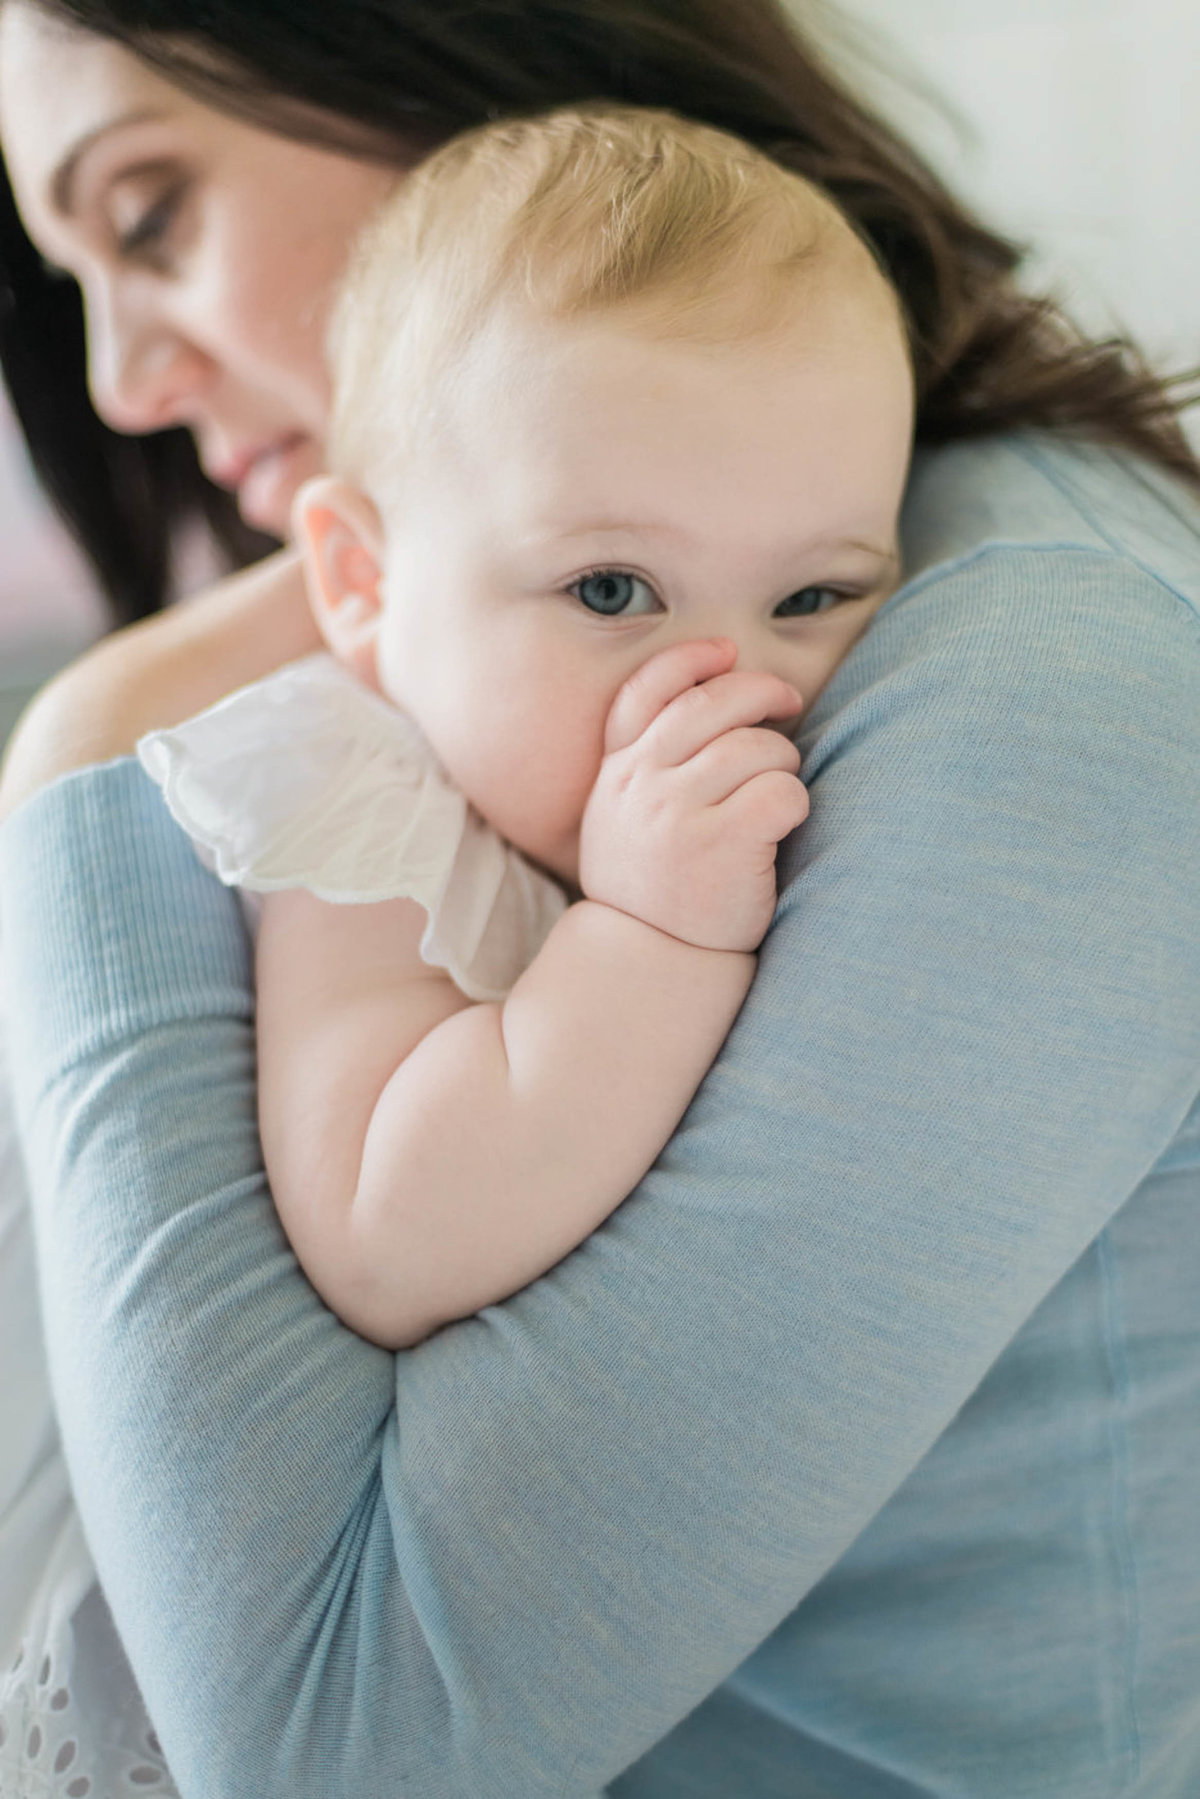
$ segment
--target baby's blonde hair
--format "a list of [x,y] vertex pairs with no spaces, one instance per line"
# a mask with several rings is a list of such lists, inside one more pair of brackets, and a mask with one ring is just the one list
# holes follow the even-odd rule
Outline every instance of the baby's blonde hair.
[[484,326],[502,306],[516,306],[536,320],[565,321],[619,310],[644,330],[709,342],[727,341],[780,324],[796,278],[834,241],[857,235],[822,191],[732,135],[661,110],[595,104],[479,127],[450,141],[401,182],[371,222],[352,257],[333,320],[330,347],[335,391],[329,456],[332,468],[382,498],[418,442],[437,426],[439,409]]

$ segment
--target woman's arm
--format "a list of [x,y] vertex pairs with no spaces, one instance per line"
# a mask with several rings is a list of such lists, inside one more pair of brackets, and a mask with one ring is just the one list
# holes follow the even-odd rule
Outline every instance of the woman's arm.
[[135,764],[77,774],[25,807],[0,837],[20,1105],[35,1189],[48,1341],[77,1494],[101,1575],[181,1788],[216,1796],[521,1799],[596,1794],[703,1700],[819,1582],[943,1431],[1011,1337],[1160,1156],[1194,1098],[1200,1066],[1198,751],[1200,625],[1183,600],[1125,559],[1075,550],[999,548],[943,571],[892,600],[812,709],[803,742],[814,813],[790,846],[789,881],[746,1005],[673,1141],[634,1195],[577,1251],[518,1295],[394,1358],[342,1329],[311,1292],[280,1237],[257,1157],[250,971],[235,902],[204,872]]
[[0,819],[50,780],[73,769],[131,753],[144,733],[172,726],[232,691],[322,646],[307,601],[299,553],[286,549],[162,613],[106,637],[50,682],[36,697],[16,729],[6,751],[0,799]]
[[439,1327],[511,1295],[574,1249],[629,1193],[666,1143],[731,1025],[753,976],[754,955],[698,948],[605,905],[582,901],[568,908],[504,1004],[470,1004],[443,971],[425,966],[418,950],[426,913],[411,899],[357,907],[329,905],[303,891],[265,897],[257,964],[260,1129],[272,1194],[293,1248],[317,1290],[345,1323],[386,1348],[409,1347]]

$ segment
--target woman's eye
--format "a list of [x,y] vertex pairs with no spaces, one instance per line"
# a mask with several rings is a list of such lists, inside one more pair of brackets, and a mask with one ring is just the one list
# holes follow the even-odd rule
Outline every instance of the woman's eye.
[[810,616],[830,610],[849,596],[837,590],[826,587],[812,586],[799,590],[780,603],[776,610],[776,616],[785,617]]
[[567,591],[575,595],[589,610],[605,616],[630,616],[657,610],[659,603],[653,590],[644,579],[628,572],[614,569],[596,570],[571,583]]
[[155,251],[161,248],[175,218],[183,192],[181,184],[170,188],[118,236],[117,244],[120,255],[128,257]]

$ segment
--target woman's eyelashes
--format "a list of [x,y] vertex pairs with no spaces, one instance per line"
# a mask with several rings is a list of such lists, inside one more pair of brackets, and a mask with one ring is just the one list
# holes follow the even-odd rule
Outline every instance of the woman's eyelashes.
[[186,181],[176,181],[155,200],[137,215],[133,222],[117,233],[117,249],[120,256],[127,259],[140,258],[161,264],[168,246],[168,241],[185,193]]
[[[630,571],[613,568],[601,568],[589,572],[569,584],[566,591],[573,595],[590,611],[600,616],[617,617],[641,616],[663,608],[650,583]],[[860,596],[827,586],[813,585],[798,590],[779,603],[773,615],[780,618],[810,617],[830,611],[842,601]]]

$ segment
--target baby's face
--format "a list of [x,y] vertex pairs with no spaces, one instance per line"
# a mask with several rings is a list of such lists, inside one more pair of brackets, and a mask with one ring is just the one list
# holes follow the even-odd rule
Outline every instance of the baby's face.
[[404,512],[386,517],[386,601],[378,642],[377,670],[382,690],[417,719],[454,782],[502,835],[563,880],[577,882],[580,819],[600,765],[606,716],[620,687],[648,657],[679,641],[722,635],[738,644],[738,668],[773,671],[798,688],[807,709],[898,581],[896,530],[911,450],[912,384],[899,326],[884,295],[866,285],[817,297],[787,339],[713,348],[640,338],[610,318],[565,325],[496,328],[456,407],[457,427],[406,487]]

